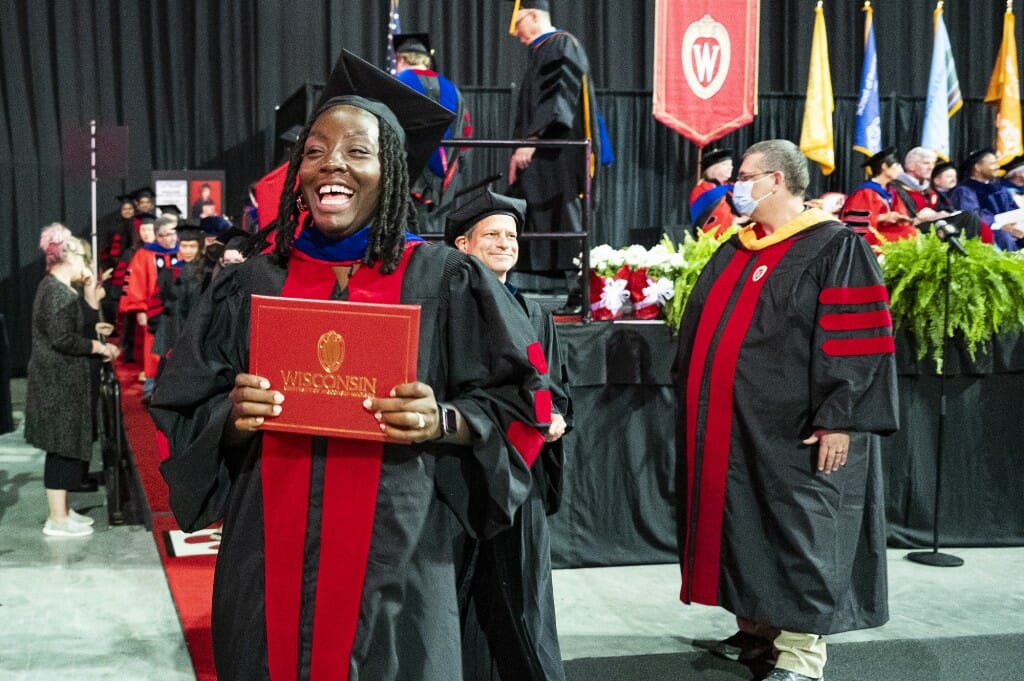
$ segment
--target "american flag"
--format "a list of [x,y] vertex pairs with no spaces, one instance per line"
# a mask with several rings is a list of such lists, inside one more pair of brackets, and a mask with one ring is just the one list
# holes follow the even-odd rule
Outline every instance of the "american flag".
[[397,56],[395,50],[394,36],[401,33],[399,10],[399,0],[390,0],[388,44],[388,52],[387,59],[389,72],[393,75],[397,73]]

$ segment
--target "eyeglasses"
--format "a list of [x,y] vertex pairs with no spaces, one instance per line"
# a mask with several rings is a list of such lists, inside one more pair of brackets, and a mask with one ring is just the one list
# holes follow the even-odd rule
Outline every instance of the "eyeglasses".
[[741,174],[737,175],[737,180],[742,182],[754,180],[760,177],[767,175],[772,174],[777,171],[764,171],[748,175]]

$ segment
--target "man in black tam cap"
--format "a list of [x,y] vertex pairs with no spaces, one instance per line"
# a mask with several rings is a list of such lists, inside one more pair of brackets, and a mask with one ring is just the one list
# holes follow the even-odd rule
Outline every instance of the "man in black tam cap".
[[[476,260],[451,249],[428,245],[405,230],[412,212],[408,175],[419,171],[452,119],[452,114],[351,53],[343,52],[328,80],[322,99],[294,146],[279,204],[273,249],[224,270],[201,298],[168,361],[151,406],[153,417],[170,440],[171,455],[160,467],[170,490],[170,504],[181,527],[191,531],[223,518],[225,531],[218,558],[212,613],[214,656],[219,678],[326,681],[330,679],[451,681],[462,677],[453,541],[459,522],[476,536],[490,537],[510,526],[532,483],[530,468],[539,453],[551,420],[546,368],[530,325],[497,279]],[[290,409],[281,377],[248,374],[251,295],[422,306],[415,382],[380,386],[360,404],[377,422],[386,442],[261,430],[263,424]],[[460,508],[444,498],[457,492],[466,499],[471,475],[474,503]],[[278,342],[285,348],[296,341],[282,328]],[[373,341],[387,347],[393,340],[382,336]]]
[[[520,139],[592,139],[595,149],[590,160],[580,148],[568,149],[524,147],[516,149],[509,162],[509,185],[528,202],[527,231],[548,232],[578,232],[582,230],[582,197],[587,173],[594,177],[598,141],[597,107],[588,57],[580,41],[570,33],[555,28],[551,23],[550,4],[547,0],[514,0],[510,30],[529,51],[529,62],[520,86],[513,137]],[[558,242],[536,241],[523,244],[520,265],[521,270],[550,276],[576,270],[572,260],[579,251],[579,242],[571,240]]]
[[[394,40],[397,59],[396,66],[398,80],[456,114],[455,119],[444,135],[445,139],[455,136],[468,137],[472,131],[468,112],[464,108],[462,95],[453,82],[433,69],[433,50],[430,46],[429,35],[425,33],[397,34]],[[442,231],[444,224],[444,215],[451,206],[453,197],[459,192],[460,149],[438,147],[430,157],[426,168],[412,179],[411,189],[417,212],[417,232],[422,233],[437,233]]]
[[1000,229],[991,230],[997,215],[1018,208],[1012,198],[1006,193],[997,180],[998,164],[994,150],[989,147],[970,152],[959,168],[959,183],[950,193],[950,201],[957,210],[976,214],[983,223],[981,234],[983,241],[989,238],[1000,250],[1015,251],[1024,248],[1024,224],[1018,223],[1003,224]]
[[550,543],[546,515],[556,512],[560,499],[563,454],[561,438],[567,427],[564,415],[571,413],[553,319],[535,301],[524,298],[508,281],[508,273],[516,265],[519,249],[517,235],[524,223],[526,206],[524,201],[497,194],[482,186],[467,196],[459,207],[448,215],[445,233],[446,243],[480,260],[504,283],[530,321],[542,345],[549,369],[553,405],[552,420],[542,453],[531,469],[534,482],[529,497],[517,513],[512,529],[490,539],[461,537],[462,549],[455,552],[461,558],[459,591],[462,619],[464,679],[491,679],[491,671],[497,669],[499,679],[562,680],[564,673],[558,641],[551,577]]

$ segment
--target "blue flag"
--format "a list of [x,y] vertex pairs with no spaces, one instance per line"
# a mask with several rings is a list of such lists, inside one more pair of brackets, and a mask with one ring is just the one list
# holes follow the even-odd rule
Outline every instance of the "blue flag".
[[870,157],[881,150],[881,132],[876,43],[873,29],[872,10],[868,3],[863,10],[867,13],[865,21],[865,42],[859,101],[857,109],[856,130],[854,149]]

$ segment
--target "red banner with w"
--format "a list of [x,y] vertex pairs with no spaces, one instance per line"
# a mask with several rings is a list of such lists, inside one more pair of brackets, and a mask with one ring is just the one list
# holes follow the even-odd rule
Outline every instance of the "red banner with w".
[[702,147],[736,129],[751,122],[756,112],[759,0],[658,0],[656,7],[653,114],[656,119]]

